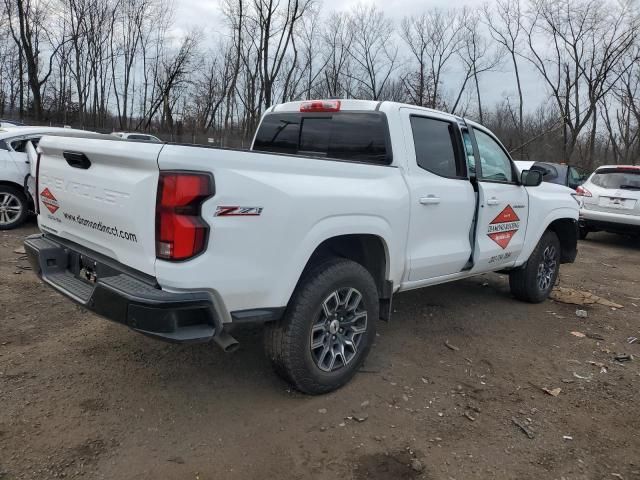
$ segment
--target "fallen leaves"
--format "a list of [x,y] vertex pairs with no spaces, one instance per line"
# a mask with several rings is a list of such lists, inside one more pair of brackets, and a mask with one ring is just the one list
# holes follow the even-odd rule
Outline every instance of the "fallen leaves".
[[543,388],[542,390],[548,394],[554,397],[557,397],[561,392],[562,391],[561,388],[552,388],[554,389]]
[[577,305],[586,305],[597,304],[614,308],[624,308],[623,305],[618,304],[589,292],[574,289],[566,287],[557,287],[550,293],[550,298],[558,302]]

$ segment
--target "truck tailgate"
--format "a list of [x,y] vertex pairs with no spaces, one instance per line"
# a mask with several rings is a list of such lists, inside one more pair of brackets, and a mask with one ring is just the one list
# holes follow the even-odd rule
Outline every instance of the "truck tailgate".
[[46,233],[51,233],[107,256],[127,266],[150,275],[155,274],[155,209],[158,178],[159,174],[157,160],[162,144],[133,143],[117,140],[103,140],[47,136],[40,141],[41,154],[38,169],[38,186],[39,226]]

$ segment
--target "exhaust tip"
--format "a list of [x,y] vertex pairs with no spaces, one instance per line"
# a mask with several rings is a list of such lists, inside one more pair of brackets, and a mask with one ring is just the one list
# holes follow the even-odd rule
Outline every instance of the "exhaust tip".
[[232,353],[239,349],[239,342],[235,341],[233,341],[235,342],[227,346],[223,349],[225,353]]
[[220,346],[225,353],[231,353],[236,351],[239,347],[239,342],[233,337],[223,330],[217,335],[212,339]]

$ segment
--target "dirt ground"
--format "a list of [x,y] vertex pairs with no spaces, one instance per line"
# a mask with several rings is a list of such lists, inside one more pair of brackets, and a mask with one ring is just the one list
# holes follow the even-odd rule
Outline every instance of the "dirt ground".
[[[581,243],[577,264],[562,266],[560,285],[589,291],[625,306],[621,310],[599,305],[586,307],[588,318],[577,317],[576,306],[548,301],[539,305],[523,304],[510,297],[505,276],[488,275],[452,284],[396,295],[392,323],[380,323],[378,340],[364,368],[348,386],[332,394],[314,398],[294,392],[273,374],[263,354],[259,328],[237,333],[242,348],[228,355],[212,344],[184,346],[159,343],[88,313],[40,283],[17,252],[23,238],[37,229],[32,225],[0,236],[0,480],[65,478],[116,479],[446,479],[640,479],[640,343],[627,344],[628,337],[640,337],[640,243],[616,235],[594,234]],[[636,358],[623,364],[613,359],[619,353],[632,353]]]

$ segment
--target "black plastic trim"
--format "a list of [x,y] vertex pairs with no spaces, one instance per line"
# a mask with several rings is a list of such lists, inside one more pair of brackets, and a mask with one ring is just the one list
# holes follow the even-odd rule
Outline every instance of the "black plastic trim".
[[625,234],[640,234],[640,225],[627,224],[623,223],[597,220],[592,220],[581,217],[578,223],[581,228],[586,228],[592,231],[604,231],[612,233]]
[[41,234],[28,237],[24,243],[26,252],[34,271],[44,281],[69,298],[91,311],[112,321],[125,325],[138,332],[167,342],[188,343],[207,342],[222,330],[222,321],[216,314],[211,297],[207,292],[199,291],[176,293],[164,291],[99,261],[100,255],[93,252],[85,261],[90,261],[98,275],[95,283],[88,282],[82,278],[80,264],[83,254],[69,248],[47,236]]
[[252,309],[230,312],[234,324],[263,323],[279,320],[283,315],[286,307],[277,307],[275,308],[268,308]]
[[117,261],[69,240],[61,238],[48,232],[43,237],[65,248],[87,256],[95,260],[112,271],[124,273],[153,287],[158,288],[157,280],[152,276],[134,269]]

